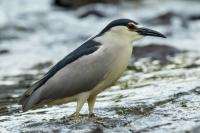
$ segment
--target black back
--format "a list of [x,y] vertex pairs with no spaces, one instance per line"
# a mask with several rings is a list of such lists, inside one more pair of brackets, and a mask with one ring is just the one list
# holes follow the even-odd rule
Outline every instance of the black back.
[[38,81],[31,86],[24,94],[21,98],[19,102],[20,103],[22,104],[25,100],[27,98],[36,90],[44,84],[53,76],[60,70],[67,65],[86,55],[88,55],[96,51],[101,44],[100,43],[93,40],[93,38],[90,39],[75,50],[61,60],[46,73],[43,78]]

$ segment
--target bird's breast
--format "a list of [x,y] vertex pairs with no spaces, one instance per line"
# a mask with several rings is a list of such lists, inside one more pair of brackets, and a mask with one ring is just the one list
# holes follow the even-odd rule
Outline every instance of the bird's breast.
[[118,43],[114,43],[114,45],[109,45],[109,44],[102,46],[102,51],[104,51],[106,56],[105,58],[109,58],[111,61],[110,60],[108,71],[104,78],[104,80],[97,85],[93,91],[94,94],[97,94],[104,90],[108,87],[112,85],[113,83],[119,79],[122,74],[126,69],[129,63],[132,53],[132,48],[131,44],[127,44],[122,42],[121,44],[120,41],[118,45]]
[[123,44],[118,44],[119,46],[116,45],[113,49],[114,49],[113,51],[114,53],[112,54],[113,58],[112,63],[110,65],[110,70],[108,74],[107,75],[107,81],[109,82],[113,82],[117,80],[126,69],[129,63],[132,53],[132,46],[128,44],[125,44],[121,43]]

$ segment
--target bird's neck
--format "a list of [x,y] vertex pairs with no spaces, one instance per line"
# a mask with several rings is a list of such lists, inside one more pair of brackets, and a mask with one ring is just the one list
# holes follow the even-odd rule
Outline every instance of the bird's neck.
[[116,33],[112,33],[108,32],[109,33],[106,33],[100,37],[95,38],[96,41],[101,42],[104,44],[119,46],[124,47],[128,47],[126,46],[130,47],[131,46],[132,48],[132,41],[130,37],[125,35],[121,35]]

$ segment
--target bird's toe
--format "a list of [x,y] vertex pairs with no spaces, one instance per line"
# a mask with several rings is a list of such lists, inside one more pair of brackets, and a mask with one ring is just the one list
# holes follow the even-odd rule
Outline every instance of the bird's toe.
[[81,113],[75,112],[69,116],[65,116],[62,118],[60,119],[65,120],[74,120],[79,118],[80,114]]
[[79,112],[74,112],[73,114],[68,117],[75,118],[79,118],[80,114]]
[[96,114],[94,113],[90,113],[89,116],[91,118],[95,118],[96,116]]

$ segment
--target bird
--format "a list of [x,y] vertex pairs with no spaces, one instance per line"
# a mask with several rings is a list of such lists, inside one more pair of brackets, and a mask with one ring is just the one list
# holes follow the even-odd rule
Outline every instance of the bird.
[[34,83],[30,87],[21,97],[18,104],[22,105],[22,110],[27,111],[31,109],[36,109],[44,106],[45,105],[58,105],[71,102],[77,102],[76,111],[70,116],[79,117],[83,105],[87,102],[88,104],[89,116],[95,116],[95,113],[93,111],[95,102],[98,94],[110,87],[120,78],[127,67],[131,58],[133,46],[133,42],[138,40],[146,36],[166,38],[166,36],[157,31],[146,28],[138,23],[130,19],[126,18],[121,18],[112,21],[102,30],[97,34],[93,36],[73,51],[67,55],[62,59],[55,65],[39,80]]

